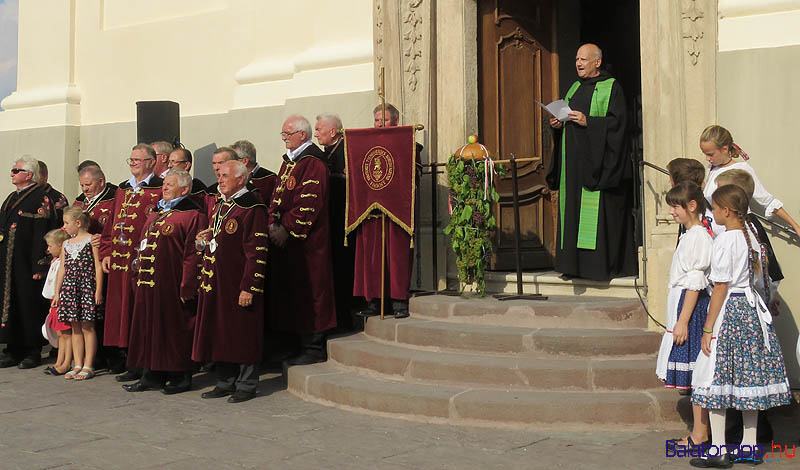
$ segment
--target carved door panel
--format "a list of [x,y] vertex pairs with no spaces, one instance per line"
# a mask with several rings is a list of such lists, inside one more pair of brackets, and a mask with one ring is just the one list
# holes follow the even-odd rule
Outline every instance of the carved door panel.
[[[497,159],[508,159],[512,154],[517,158],[535,158],[532,162],[519,163],[518,170],[520,213],[521,257],[523,269],[544,269],[553,266],[557,209],[557,200],[546,188],[545,176],[551,159],[552,141],[546,114],[535,102],[549,103],[557,93],[557,65],[555,45],[555,8],[553,0],[480,0],[479,5],[479,138]],[[506,164],[507,176],[495,182],[501,200],[495,207],[498,226],[491,269],[508,271],[516,266],[514,247],[515,234],[510,166]]]

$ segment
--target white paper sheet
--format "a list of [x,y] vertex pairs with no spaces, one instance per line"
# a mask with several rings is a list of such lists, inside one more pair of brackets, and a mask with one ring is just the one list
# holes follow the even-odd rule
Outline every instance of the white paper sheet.
[[560,99],[553,102],[545,106],[542,102],[536,101],[536,103],[546,110],[552,115],[558,119],[563,122],[569,120],[568,113],[572,111],[564,100]]

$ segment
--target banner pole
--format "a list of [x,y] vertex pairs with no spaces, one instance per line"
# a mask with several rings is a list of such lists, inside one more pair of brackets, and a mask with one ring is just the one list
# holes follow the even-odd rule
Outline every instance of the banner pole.
[[385,90],[385,71],[384,66],[381,66],[380,72],[381,78],[380,93],[382,110],[381,121],[381,127],[386,127],[385,116],[386,107]]
[[381,214],[382,244],[381,247],[381,304],[380,317],[382,321],[384,319],[385,297],[385,222],[385,215],[382,211]]

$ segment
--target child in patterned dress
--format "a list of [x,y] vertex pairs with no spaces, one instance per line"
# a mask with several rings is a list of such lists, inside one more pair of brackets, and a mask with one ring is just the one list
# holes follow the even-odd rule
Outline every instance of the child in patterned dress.
[[762,276],[766,267],[766,255],[755,235],[745,229],[749,199],[742,189],[734,185],[726,185],[718,188],[712,195],[712,211],[716,222],[725,226],[725,231],[716,236],[713,244],[710,279],[714,284],[701,343],[703,353],[698,356],[692,379],[692,404],[708,409],[712,438],[712,447],[703,457],[690,460],[692,466],[703,468],[729,468],[734,461],[757,460],[760,456],[755,452],[744,456],[740,451],[729,457],[725,441],[726,408],[742,410],[744,427],[740,449],[755,449],[757,437],[757,411],[791,403],[791,394],[780,347],[772,325],[772,317],[764,301],[754,287],[756,276]]
[[75,367],[65,375],[65,379],[84,380],[92,378],[94,374],[93,364],[97,346],[97,340],[94,323],[99,317],[99,306],[102,302],[102,269],[98,248],[91,246],[91,235],[87,230],[89,226],[89,216],[78,207],[73,206],[64,210],[63,218],[65,231],[70,235],[71,239],[64,242],[56,285],[56,292],[51,305],[58,307],[58,320],[64,322],[70,322],[72,329],[72,344]]
[[[691,181],[675,185],[665,196],[673,218],[686,229],[681,236],[670,267],[669,290],[667,301],[667,330],[663,337],[656,368],[656,375],[664,382],[666,387],[690,391],[694,366],[699,353],[703,327],[706,317],[709,299],[706,289],[709,284],[708,280],[713,240],[700,220],[705,210],[705,201],[701,188]],[[694,424],[690,435],[678,442],[678,445],[692,447],[708,441],[708,411],[693,405]]]
[[[57,321],[57,307],[51,307],[45,322],[45,327],[56,332],[58,340],[58,354],[56,363],[52,366],[45,368],[44,373],[51,375],[63,375],[69,371],[72,361],[71,330],[71,324]],[[55,287],[58,272],[61,261],[60,257],[63,244],[70,236],[61,228],[52,230],[46,234],[44,238],[47,245],[47,252],[53,257],[42,292],[44,298],[52,300],[55,295]]]

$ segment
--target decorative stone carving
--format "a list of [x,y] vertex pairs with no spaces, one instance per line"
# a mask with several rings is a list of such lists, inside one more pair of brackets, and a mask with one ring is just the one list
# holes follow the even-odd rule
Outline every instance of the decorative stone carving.
[[408,86],[411,92],[416,91],[418,83],[417,73],[421,70],[420,61],[423,55],[422,48],[422,44],[423,36],[421,28],[423,21],[422,16],[418,10],[423,0],[408,0],[408,11],[404,17],[403,22],[403,33],[402,37],[406,62],[404,69]]
[[699,58],[700,52],[697,42],[705,37],[702,28],[702,24],[699,20],[704,19],[704,13],[697,3],[697,0],[683,0],[681,13],[682,23],[682,37],[687,43],[687,47],[686,51],[690,58],[692,65],[697,65]]

